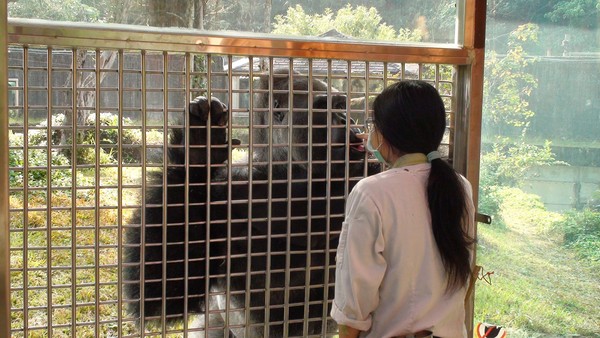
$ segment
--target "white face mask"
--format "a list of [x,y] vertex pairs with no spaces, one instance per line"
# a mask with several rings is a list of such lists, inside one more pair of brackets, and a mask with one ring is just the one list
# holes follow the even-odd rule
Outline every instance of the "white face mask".
[[387,163],[386,161],[379,150],[379,149],[383,143],[379,143],[381,144],[375,149],[372,144],[371,142],[373,131],[371,131],[368,136],[367,143],[367,150],[373,154],[379,162],[383,163]]

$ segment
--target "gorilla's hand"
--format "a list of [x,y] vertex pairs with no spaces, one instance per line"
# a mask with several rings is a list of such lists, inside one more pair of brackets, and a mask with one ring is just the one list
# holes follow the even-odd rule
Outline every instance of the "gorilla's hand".
[[[227,160],[229,151],[228,147],[227,126],[229,115],[228,107],[218,99],[213,97],[210,101],[204,96],[199,96],[190,102],[189,109],[190,139],[190,164],[204,164],[208,163],[207,152],[209,139],[207,131],[210,128],[210,164],[220,164]],[[232,145],[239,145],[240,141],[236,139],[232,139]],[[210,126],[207,124],[210,119]]]
[[202,96],[199,96],[190,102],[190,125],[195,126],[205,126],[210,116],[211,119],[211,126],[225,126],[228,120],[228,110],[227,106],[216,98],[211,98],[210,104],[206,97]]

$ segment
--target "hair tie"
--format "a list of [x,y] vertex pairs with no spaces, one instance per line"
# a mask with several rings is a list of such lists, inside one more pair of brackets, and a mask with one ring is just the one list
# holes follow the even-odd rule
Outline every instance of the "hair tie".
[[440,159],[441,158],[441,154],[436,150],[433,151],[428,153],[426,156],[428,160],[428,162],[431,162],[436,159]]

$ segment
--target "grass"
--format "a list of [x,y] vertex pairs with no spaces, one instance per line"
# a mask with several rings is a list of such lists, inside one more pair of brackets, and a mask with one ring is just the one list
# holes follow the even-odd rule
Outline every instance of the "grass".
[[[97,192],[93,189],[78,189],[75,197],[76,211],[72,212],[73,197],[69,190],[52,190],[49,202],[46,190],[30,191],[27,200],[20,191],[10,195],[10,207],[12,211],[10,217],[11,275],[12,329],[21,329],[28,326],[28,337],[49,337],[48,325],[60,326],[52,330],[52,337],[96,337],[96,312],[100,321],[107,322],[98,325],[99,337],[117,337],[117,322],[119,310],[117,306],[118,254],[118,189],[106,188]],[[100,185],[116,186],[119,181],[117,168],[103,166],[99,171]],[[123,167],[122,185],[141,185],[141,169],[134,167]],[[122,203],[123,207],[139,205],[141,190],[137,188],[122,188]],[[95,186],[95,171],[92,169],[77,170],[77,186]],[[232,155],[233,162],[244,161],[248,153],[243,149],[235,149]],[[130,322],[124,322],[122,330],[124,335],[137,333],[137,328]],[[126,223],[134,209],[123,209],[122,218]],[[24,228],[24,209],[27,209],[27,227]],[[102,208],[95,214],[96,198]],[[13,337],[24,337],[23,332],[14,332]],[[48,314],[48,306],[51,301],[52,313]],[[77,324],[74,331],[71,325],[74,319]],[[30,308],[25,319],[24,307]],[[52,207],[49,214],[47,209],[49,203]],[[168,329],[181,330],[181,326]],[[123,312],[123,318],[127,319],[127,314]],[[22,273],[26,267],[29,273]],[[48,243],[52,248],[48,253]],[[96,282],[100,284],[96,291]]]
[[554,222],[561,220],[563,216],[545,210],[539,203],[539,198],[524,193],[517,189],[508,189],[504,194],[501,209],[502,222],[496,221],[489,225],[480,224],[478,230],[478,263],[487,271],[493,271],[492,285],[478,280],[475,297],[475,322],[485,322],[507,327],[508,337],[552,337],[570,335],[578,335],[586,337],[600,337],[600,313],[597,308],[600,297],[600,263],[578,259],[576,253],[563,247],[561,234],[556,232],[553,227]]
[[[99,224],[96,228],[95,190],[89,189],[76,194],[75,201],[78,207],[85,206],[90,208],[77,209],[74,215],[70,210],[52,210],[48,222],[47,197],[44,191],[30,194],[27,200],[29,210],[27,231],[23,231],[23,214],[24,199],[22,193],[11,194],[11,250],[12,324],[13,329],[23,328],[27,320],[28,337],[46,337],[50,335],[46,328],[51,317],[52,325],[65,325],[53,329],[52,337],[93,337],[96,333],[96,314],[102,323],[98,325],[99,337],[116,336],[119,311],[116,302],[119,291],[117,287],[118,238],[117,219],[117,190],[111,189],[101,190],[98,196],[100,205],[106,207],[98,213]],[[600,263],[583,260],[573,251],[561,245],[562,237],[552,225],[562,219],[562,215],[546,211],[539,199],[516,189],[506,189],[501,194],[501,220],[495,220],[493,225],[479,225],[478,263],[487,271],[494,271],[491,286],[482,281],[477,282],[475,323],[484,322],[505,326],[511,337],[553,337],[569,335],[600,337],[600,319],[597,302],[600,297]],[[69,191],[51,194],[51,205],[69,208],[74,201]],[[140,168],[124,168],[123,184],[140,184]],[[113,184],[119,180],[111,168],[102,168],[100,175],[100,183]],[[124,191],[123,205],[135,205],[139,197],[139,190]],[[93,184],[94,176],[91,171],[78,173],[77,183]],[[123,334],[135,333],[136,329],[131,323],[124,322]],[[241,160],[245,154],[241,150],[234,155],[234,160]],[[30,307],[25,319],[23,307]],[[26,262],[28,271],[26,275],[22,272]],[[49,243],[53,248],[49,254],[46,249]],[[74,329],[71,325],[74,319],[78,323]],[[52,314],[47,313],[50,301]],[[76,218],[74,230],[72,217]],[[15,337],[24,336],[16,332]],[[47,275],[49,265],[51,276]],[[26,255],[23,246],[28,248]]]
[[[52,337],[92,337],[96,335],[96,313],[99,320],[107,322],[98,326],[98,336],[105,337],[116,336],[118,312],[117,303],[118,254],[117,203],[118,191],[114,189],[100,189],[98,196],[93,189],[80,189],[75,197],[77,208],[74,215],[70,208],[74,202],[70,191],[53,190],[50,203],[54,208],[47,212],[48,199],[45,191],[30,192],[27,202],[27,228],[24,230],[24,201],[22,193],[10,195],[11,213],[11,286],[14,290],[11,294],[12,309],[11,314],[11,329],[28,328],[28,337],[50,337],[47,325],[60,326],[52,330]],[[124,168],[123,184],[139,184],[139,170]],[[77,183],[82,185],[93,184],[94,176],[91,171],[78,173]],[[116,168],[101,169],[100,182],[108,182],[116,177]],[[123,204],[132,204],[139,199],[138,190],[124,190],[124,199],[131,201]],[[135,333],[135,327],[125,324],[123,333]],[[96,197],[103,208],[97,214],[94,210]],[[13,337],[23,337],[23,332],[14,332]],[[28,307],[27,318],[24,318],[23,307]],[[77,322],[76,328],[71,327],[73,319]],[[28,271],[25,275],[21,270],[26,267]],[[48,309],[49,302],[52,307],[50,315]],[[49,252],[47,249],[49,243],[52,248]],[[99,222],[96,228],[96,216]],[[123,217],[127,219],[127,211]]]
[[[571,147],[575,148],[596,149],[600,149],[600,141],[592,139],[588,140],[574,140],[568,139],[552,138],[552,147]],[[537,137],[527,137],[527,144],[542,146],[549,140]],[[494,138],[489,138],[483,137],[482,142],[486,144],[491,144],[495,142]],[[518,138],[514,138],[515,140]]]

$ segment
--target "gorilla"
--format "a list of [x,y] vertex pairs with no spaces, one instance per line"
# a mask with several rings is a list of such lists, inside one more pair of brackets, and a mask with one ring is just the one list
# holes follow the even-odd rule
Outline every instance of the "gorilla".
[[239,140],[228,137],[228,107],[216,98],[198,97],[189,104],[189,136],[181,129],[174,129],[170,135],[169,162],[165,172],[151,174],[145,189],[145,208],[136,214],[125,234],[123,273],[125,302],[130,313],[141,320],[161,319],[163,312],[170,323],[183,321],[185,314],[210,314],[207,323],[217,317],[232,337],[269,337],[302,336],[324,332],[322,318],[329,313],[333,296],[335,253],[344,213],[345,198],[359,179],[380,169],[380,165],[369,162],[353,121],[346,116],[347,97],[327,90],[327,83],[284,70],[260,79],[255,94],[247,164],[228,163],[230,145],[240,145]]

